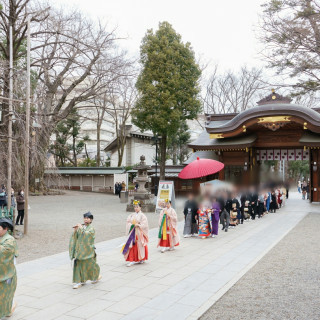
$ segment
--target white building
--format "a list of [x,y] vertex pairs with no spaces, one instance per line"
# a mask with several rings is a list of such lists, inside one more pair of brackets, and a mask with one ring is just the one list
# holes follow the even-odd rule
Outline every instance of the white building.
[[[126,128],[127,134],[127,138],[123,156],[122,166],[133,166],[140,162],[140,156],[143,155],[146,157],[146,163],[149,165],[154,165],[156,156],[156,147],[152,132],[149,131],[142,133],[139,128],[133,125],[127,125]],[[188,120],[187,123],[189,128],[190,136],[190,141],[193,141],[197,139],[199,135],[203,132],[205,119],[205,115],[199,115],[197,119],[193,120]],[[105,147],[104,151],[110,154],[111,160],[111,167],[115,167],[118,166],[118,146],[116,137]],[[172,165],[172,161],[170,159],[166,161],[166,165]],[[193,152],[190,148],[190,154]]]
[[[153,134],[149,132],[142,133],[138,128],[132,125],[126,125],[126,144],[124,150],[122,162],[121,166],[132,166],[140,162],[140,156],[144,155],[146,159],[146,164],[150,165],[154,164],[156,153],[156,147],[155,143],[153,139]],[[110,166],[114,167],[118,166],[118,144],[116,136],[106,147],[104,150],[105,152],[110,154],[111,161]]]
[[[97,154],[97,128],[98,116],[97,112],[102,112],[96,110],[98,109],[94,108],[79,108],[78,111],[82,122],[79,136],[81,139],[88,135],[90,141],[86,141],[86,146],[88,154],[91,159],[95,159]],[[116,135],[116,131],[114,119],[107,113],[105,113],[103,118],[101,127],[100,132],[100,144],[101,160],[103,164],[107,158],[107,156],[104,150],[107,145],[113,140]],[[81,158],[86,158],[85,149],[83,149],[82,153],[78,156]]]

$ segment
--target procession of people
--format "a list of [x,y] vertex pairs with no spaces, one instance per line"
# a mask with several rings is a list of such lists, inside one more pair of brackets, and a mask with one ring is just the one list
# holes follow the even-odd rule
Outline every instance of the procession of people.
[[[247,190],[234,191],[221,189],[212,194],[204,193],[196,198],[194,194],[190,193],[183,209],[184,219],[184,225],[183,234],[184,238],[195,237],[200,239],[215,238],[219,232],[219,222],[221,226],[221,231],[227,232],[231,228],[235,228],[247,221],[258,219],[271,212],[275,212],[284,206],[287,193],[284,189],[279,187],[271,189],[263,188],[256,189],[252,187]],[[74,289],[78,289],[90,281],[93,285],[101,280],[100,266],[98,265],[95,244],[95,230],[92,224],[94,218],[92,212],[86,212],[83,216],[83,223],[74,224],[69,245],[69,253],[72,264],[73,275],[72,280]],[[7,218],[0,218],[0,318],[11,315],[17,305],[13,300],[17,284],[17,278],[15,266],[15,259],[18,254],[17,245],[14,237],[10,235],[13,229],[13,221]],[[128,267],[138,264],[142,264],[149,259],[148,247],[149,241],[149,228],[147,216],[141,210],[141,205],[140,201],[133,201],[134,212],[129,215],[126,222],[126,242],[122,245],[121,252]],[[157,245],[161,253],[174,250],[180,243],[180,238],[178,230],[178,216],[169,199],[165,199],[165,204],[159,215],[158,241]],[[19,191],[17,201],[20,211],[24,202],[23,191]],[[18,219],[23,223],[23,212],[19,212]]]
[[197,236],[202,239],[218,236],[219,222],[222,226],[221,230],[227,233],[230,228],[234,229],[245,221],[253,220],[261,218],[270,212],[274,212],[285,205],[286,191],[283,187],[277,187],[273,189],[263,188],[256,188],[252,187],[246,190],[244,189],[237,192],[229,190],[225,190],[221,189],[210,195],[209,193],[198,196],[198,201],[195,200],[195,195],[190,193],[184,207],[184,213],[185,221],[183,234],[185,238]]

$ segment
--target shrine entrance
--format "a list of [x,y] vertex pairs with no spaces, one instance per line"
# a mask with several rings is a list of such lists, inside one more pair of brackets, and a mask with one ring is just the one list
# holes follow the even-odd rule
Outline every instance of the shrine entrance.
[[[262,178],[263,169],[268,163],[270,168],[276,168],[279,173],[279,166],[291,166],[296,161],[307,163],[308,173],[304,178],[309,180],[311,201],[320,202],[320,182],[319,178],[320,166],[320,110],[308,108],[303,106],[291,104],[291,100],[272,91],[270,95],[258,102],[258,106],[252,108],[237,114],[221,114],[207,115],[206,128],[196,141],[188,145],[194,152],[187,162],[192,162],[195,157],[215,159],[225,163],[225,169],[219,173],[219,179],[244,184],[259,183]],[[286,173],[285,180],[289,177]]]

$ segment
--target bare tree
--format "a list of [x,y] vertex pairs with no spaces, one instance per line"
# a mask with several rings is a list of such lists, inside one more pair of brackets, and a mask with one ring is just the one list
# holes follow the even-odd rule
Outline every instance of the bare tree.
[[[41,124],[35,137],[34,145],[45,157],[50,142],[50,138],[58,122],[66,118],[73,109],[85,102],[93,99],[101,93],[106,84],[105,79],[111,82],[119,77],[122,53],[118,53],[116,31],[100,23],[94,23],[75,11],[66,13],[60,10],[44,5],[32,0],[6,0],[0,13],[0,37],[7,40],[0,43],[0,54],[3,58],[4,72],[0,75],[1,95],[1,105],[4,116],[4,124],[8,106],[8,90],[9,74],[8,70],[9,44],[9,25],[13,28],[14,65],[15,69],[15,79],[21,78],[20,73],[24,68],[26,52],[25,45],[27,18],[31,16],[32,60],[32,111],[37,122]],[[41,176],[44,169],[43,157],[34,160],[31,172]],[[15,90],[14,95],[20,102],[26,98],[23,90]],[[16,113],[23,112],[23,103],[17,102]],[[6,137],[6,129],[4,125],[0,129],[0,134]],[[24,121],[23,114],[15,116]],[[36,157],[39,152],[34,152],[31,156]],[[5,156],[1,164],[5,165]],[[15,82],[15,88],[19,87]],[[1,152],[5,154],[5,148]]]
[[264,12],[261,18],[260,29],[260,39],[264,43],[265,47],[262,53],[263,59],[270,64],[268,65],[275,69],[279,75],[291,78],[291,88],[293,88],[293,95],[298,95],[317,92],[320,87],[320,4],[319,0],[288,0],[278,1],[268,0],[264,5]]
[[137,92],[135,87],[135,83],[136,77],[130,74],[129,76],[122,78],[110,91],[108,95],[108,101],[110,108],[107,112],[114,120],[116,129],[116,133],[118,158],[118,166],[122,165],[125,146],[126,145],[127,133],[126,126],[130,117],[132,108],[133,108],[137,98]]
[[253,106],[259,98],[259,94],[269,85],[264,82],[261,69],[242,67],[240,71],[236,73],[229,71],[221,75],[218,72],[218,68],[216,65],[214,71],[207,84],[203,100],[205,113],[234,113],[245,110]]
[[[81,116],[85,121],[88,120],[95,123],[96,129],[96,160],[97,166],[102,165],[101,160],[101,132],[104,121],[110,122],[114,124],[114,133],[117,138],[117,125],[119,114],[126,115],[123,117],[127,120],[130,113],[130,109],[128,110],[127,104],[131,97],[127,96],[129,90],[125,89],[130,78],[134,78],[134,67],[135,62],[127,58],[125,53],[122,53],[121,59],[119,56],[119,60],[117,72],[112,73],[112,78],[110,78],[109,73],[105,74],[104,68],[99,69],[102,75],[101,81],[103,84],[100,91],[97,94],[92,100],[88,101],[90,104],[85,105],[85,104],[78,107],[79,109],[83,108],[87,109],[81,113]],[[121,105],[116,105],[122,101],[122,96],[125,100],[125,103]],[[105,65],[102,61],[101,66]],[[130,84],[134,87],[133,83]]]

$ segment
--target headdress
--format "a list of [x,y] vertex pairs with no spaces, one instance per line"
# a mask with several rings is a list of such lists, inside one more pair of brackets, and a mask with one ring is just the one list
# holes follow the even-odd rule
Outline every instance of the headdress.
[[140,206],[140,201],[138,200],[134,200],[133,203],[134,206]]
[[93,220],[93,216],[91,212],[90,211],[88,212],[83,215],[85,217],[83,218],[88,218],[92,220]]

